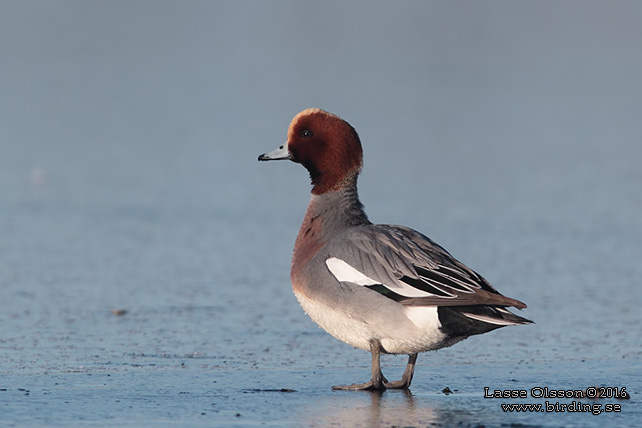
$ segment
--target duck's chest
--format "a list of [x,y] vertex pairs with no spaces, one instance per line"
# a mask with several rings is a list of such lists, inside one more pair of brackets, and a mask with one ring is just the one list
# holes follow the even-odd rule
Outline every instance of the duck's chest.
[[322,228],[320,219],[316,216],[306,215],[296,239],[293,253],[291,271],[291,279],[294,291],[304,292],[310,275],[309,272],[311,267],[310,264],[315,257],[318,256],[324,246],[325,242],[322,236]]

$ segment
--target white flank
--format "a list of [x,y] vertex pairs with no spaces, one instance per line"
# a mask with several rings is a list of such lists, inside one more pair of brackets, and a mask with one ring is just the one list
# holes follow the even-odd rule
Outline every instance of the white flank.
[[433,329],[435,330],[441,327],[438,316],[437,307],[435,306],[414,306],[414,307],[405,307],[406,315],[419,329]]

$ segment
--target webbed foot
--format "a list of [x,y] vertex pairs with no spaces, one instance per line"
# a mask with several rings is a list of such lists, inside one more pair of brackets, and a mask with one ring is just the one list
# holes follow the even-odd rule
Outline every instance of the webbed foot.
[[414,368],[417,358],[417,354],[410,354],[407,366],[402,376],[402,379],[398,381],[388,382],[384,380],[384,384],[385,388],[394,389],[408,389],[411,383],[414,373]]

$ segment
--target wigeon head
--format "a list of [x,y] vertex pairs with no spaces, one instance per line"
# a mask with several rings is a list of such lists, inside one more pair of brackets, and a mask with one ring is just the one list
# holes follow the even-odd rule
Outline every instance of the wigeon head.
[[295,116],[290,124],[286,143],[275,150],[258,156],[260,161],[288,159],[301,164],[309,171],[313,187],[312,194],[320,194],[339,189],[347,185],[354,185],[362,166],[362,148],[359,137],[356,131],[349,123],[337,116],[317,108],[311,108],[302,111]]

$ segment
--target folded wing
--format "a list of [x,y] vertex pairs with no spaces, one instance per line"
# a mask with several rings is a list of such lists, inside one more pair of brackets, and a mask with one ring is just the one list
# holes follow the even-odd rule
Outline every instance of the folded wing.
[[440,246],[422,234],[406,227],[385,225],[369,225],[353,229],[343,237],[335,247],[330,246],[330,255],[325,264],[338,281],[351,283],[367,287],[408,307],[434,306],[451,308],[468,319],[498,325],[507,325],[531,322],[510,312],[505,307],[526,308],[525,304],[521,301],[504,296],[496,290],[481,276],[458,261]]

